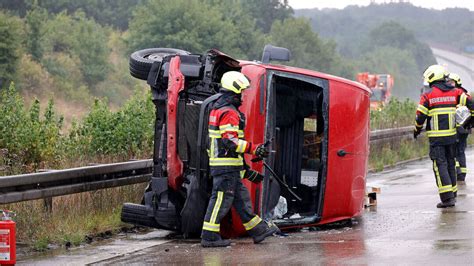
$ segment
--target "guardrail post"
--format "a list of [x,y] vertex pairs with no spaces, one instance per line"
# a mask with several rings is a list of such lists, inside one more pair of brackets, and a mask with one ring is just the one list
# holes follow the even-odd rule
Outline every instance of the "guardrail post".
[[48,197],[43,199],[44,201],[44,210],[49,213],[52,213],[53,209],[53,199],[52,197]]
[[[52,211],[53,205],[53,201],[52,197],[45,197],[47,198],[43,198],[43,204],[45,212],[51,213]],[[37,172],[39,173],[50,172],[55,170],[47,169],[38,169]]]

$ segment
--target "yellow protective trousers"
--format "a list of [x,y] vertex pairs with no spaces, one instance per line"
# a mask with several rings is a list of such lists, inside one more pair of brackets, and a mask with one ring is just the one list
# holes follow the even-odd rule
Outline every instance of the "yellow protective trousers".
[[452,198],[456,197],[457,191],[456,175],[455,164],[455,152],[456,148],[454,143],[449,145],[430,145],[430,157],[433,162],[433,170],[435,175],[438,192],[440,196],[441,201],[444,202]]
[[264,224],[261,218],[253,213],[249,193],[247,189],[242,183],[239,172],[230,172],[221,175],[213,176],[213,188],[212,193],[203,224],[203,230],[219,233],[220,229],[220,223],[222,219],[229,211],[233,205],[240,217],[246,230],[249,231],[253,229],[260,224]]

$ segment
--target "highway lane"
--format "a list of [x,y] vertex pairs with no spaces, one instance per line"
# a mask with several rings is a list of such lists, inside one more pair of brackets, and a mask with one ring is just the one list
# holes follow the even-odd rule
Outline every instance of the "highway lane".
[[[310,228],[297,232],[291,232],[287,238],[274,237],[260,245],[254,245],[250,238],[233,239],[233,245],[228,248],[202,249],[198,240],[167,239],[160,235],[142,236],[133,234],[105,243],[69,251],[65,254],[21,260],[18,264],[53,265],[58,264],[81,265],[85,264],[106,265],[177,264],[306,264],[419,264],[442,265],[451,264],[474,265],[474,182],[472,174],[468,174],[467,185],[460,186],[457,207],[439,210],[435,206],[439,200],[430,161],[424,160],[411,163],[380,173],[368,175],[367,186],[381,187],[377,207],[367,209],[361,218],[355,219],[352,225],[347,224],[332,228]],[[474,166],[474,153],[471,149],[468,153],[468,165]],[[155,231],[150,234],[155,234],[161,231]]]
[[447,67],[448,71],[459,74],[462,78],[463,86],[469,90],[474,91],[474,58],[451,52],[450,51],[433,48],[432,49],[438,63]]

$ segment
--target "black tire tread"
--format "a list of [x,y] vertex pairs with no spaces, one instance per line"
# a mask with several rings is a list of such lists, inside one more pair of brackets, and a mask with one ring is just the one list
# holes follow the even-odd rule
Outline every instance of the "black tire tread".
[[131,76],[132,76],[138,79],[147,80],[147,79],[149,72],[150,71],[142,71],[131,68],[130,67],[130,72]]
[[147,49],[140,50],[133,52],[130,56],[129,63],[130,73],[133,77],[144,80],[147,80],[150,69],[154,61],[145,57],[153,53],[183,54],[181,55],[191,54],[188,52],[183,50],[171,48],[149,48]]
[[144,226],[156,228],[161,228],[154,218],[155,217],[150,217],[148,216],[148,212],[146,206],[138,204],[128,203],[124,203],[121,214],[121,221],[127,223],[131,223],[131,224]]

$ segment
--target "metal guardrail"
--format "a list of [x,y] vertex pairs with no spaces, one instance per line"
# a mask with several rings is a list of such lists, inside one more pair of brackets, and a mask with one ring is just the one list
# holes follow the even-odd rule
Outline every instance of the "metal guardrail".
[[[91,166],[29,174],[8,176],[0,176],[0,204],[4,204],[39,199],[45,199],[65,195],[101,189],[114,187],[146,182],[150,180],[154,161],[150,160],[142,160]],[[375,142],[407,136],[413,133],[413,127],[397,128],[371,131],[370,136],[370,141]]]
[[17,202],[38,199],[50,198],[52,197],[107,188],[127,185],[149,181],[151,177],[153,163],[151,159],[148,160],[142,160],[100,165],[91,166],[60,170],[54,170],[47,172],[8,176],[0,176],[0,204],[12,203]]
[[371,131],[370,136],[370,141],[372,142],[381,140],[390,139],[401,137],[409,136],[413,134],[413,131],[414,127],[412,126],[408,126],[406,127],[387,129],[377,130]]

